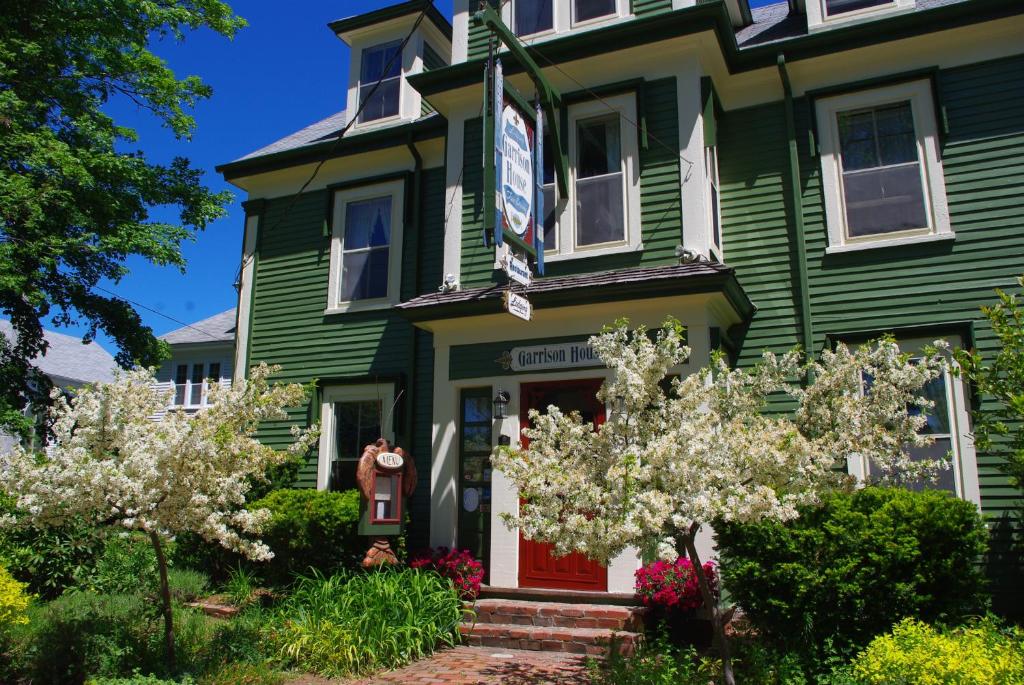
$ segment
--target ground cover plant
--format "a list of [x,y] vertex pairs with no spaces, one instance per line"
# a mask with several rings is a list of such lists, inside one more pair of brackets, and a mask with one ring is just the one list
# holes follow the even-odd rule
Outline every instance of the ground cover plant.
[[278,607],[269,638],[285,664],[332,678],[365,674],[384,668],[396,668],[428,655],[439,647],[457,645],[460,639],[459,628],[464,612],[462,601],[450,581],[433,572],[410,569],[386,569],[365,573],[302,577],[295,585],[291,595]]
[[803,509],[799,518],[787,522],[725,523],[715,526],[724,584],[763,638],[781,650],[798,655],[812,672],[829,655],[848,658],[903,617],[915,617],[928,622],[956,622],[985,610],[987,599],[983,570],[978,561],[985,552],[988,534],[975,505],[938,490],[912,491],[899,488],[868,487],[851,493],[834,493],[825,497],[821,505]]

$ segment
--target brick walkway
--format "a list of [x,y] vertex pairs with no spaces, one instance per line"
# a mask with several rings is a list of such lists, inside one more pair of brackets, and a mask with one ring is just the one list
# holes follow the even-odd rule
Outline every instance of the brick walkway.
[[367,680],[359,681],[359,685],[386,685],[391,684],[414,685],[486,684],[491,685],[589,685],[590,681],[586,674],[585,657],[561,653],[512,650],[498,648],[462,646],[439,652],[430,658],[419,661],[405,668],[379,675]]

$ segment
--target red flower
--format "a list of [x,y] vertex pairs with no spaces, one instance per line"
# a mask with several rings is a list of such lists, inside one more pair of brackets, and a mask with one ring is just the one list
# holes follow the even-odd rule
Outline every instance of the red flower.
[[412,568],[425,568],[433,570],[452,581],[454,586],[463,599],[472,600],[478,596],[484,575],[484,570],[481,562],[477,561],[468,550],[450,550],[444,546],[434,549],[429,549],[415,555],[408,565]]
[[[653,607],[666,611],[690,612],[700,607],[704,604],[697,577],[689,558],[679,558],[675,562],[657,561],[646,565],[636,571],[636,592],[646,606]],[[717,598],[719,594],[718,578],[714,563],[709,561],[703,564],[703,570],[709,581],[713,595]]]

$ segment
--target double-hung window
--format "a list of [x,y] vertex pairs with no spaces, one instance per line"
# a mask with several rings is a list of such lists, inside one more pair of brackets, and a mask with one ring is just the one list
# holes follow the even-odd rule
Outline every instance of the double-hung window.
[[821,160],[830,252],[887,246],[952,238],[936,129],[930,82],[916,81],[878,89],[825,98],[817,101],[817,121],[821,139]]
[[571,0],[572,20],[573,24],[577,24],[599,19],[612,15],[617,13],[617,0]]
[[543,33],[553,30],[554,26],[554,0],[514,0],[512,4],[512,23],[516,35],[520,37]]
[[362,108],[359,119],[360,123],[390,118],[399,114],[402,64],[401,41],[394,41],[363,49],[361,57],[359,91],[359,103]]
[[391,383],[330,386],[324,389],[321,408],[321,430],[317,484],[319,489],[346,490],[357,487],[356,480],[357,465],[365,447],[382,437],[393,442],[392,423],[392,406],[394,402],[394,387]]
[[569,109],[569,197],[555,202],[554,148],[546,143],[543,174],[545,247],[546,259],[558,260],[641,249],[639,212],[638,144],[636,126],[636,94],[630,93],[573,105]]
[[[917,491],[926,488],[946,490],[958,497],[969,501],[980,502],[980,498],[975,451],[971,437],[964,382],[946,369],[922,388],[921,396],[933,405],[925,411],[927,422],[920,432],[932,436],[933,444],[922,447],[907,447],[911,459],[917,461],[948,461],[950,468],[940,470],[934,482],[906,482],[903,486]],[[880,474],[876,465],[859,457],[851,461],[851,472],[866,483],[876,481]],[[929,342],[924,340],[900,341],[901,350],[913,354],[918,352]],[[865,377],[864,392],[871,392],[871,378]],[[921,414],[921,408],[914,406],[909,409],[912,414]],[[955,336],[948,342],[955,345],[961,344],[961,340]]]
[[216,362],[205,364],[201,362],[190,364],[177,364],[175,370],[173,405],[177,407],[194,408],[205,406],[209,404],[209,384],[220,382],[220,363]]
[[382,307],[397,302],[401,254],[401,223],[403,200],[403,185],[401,181],[385,183],[337,191],[334,208],[328,306],[328,312],[352,309]]
[[894,0],[824,0],[824,4],[827,15],[831,16],[843,14],[871,8],[893,4]]

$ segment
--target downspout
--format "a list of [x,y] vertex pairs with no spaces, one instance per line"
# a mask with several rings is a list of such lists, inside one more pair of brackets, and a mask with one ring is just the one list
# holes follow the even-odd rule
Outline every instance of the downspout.
[[795,246],[797,259],[796,284],[800,305],[800,316],[802,332],[802,345],[809,361],[812,358],[814,335],[810,300],[804,214],[800,189],[801,180],[792,89],[783,53],[778,54],[777,63],[784,94],[786,127],[789,155],[790,198],[792,209],[791,225],[793,229],[792,241]]
[[[421,271],[420,222],[422,187],[422,175],[423,159],[417,149],[411,131],[407,137],[406,143],[414,162],[411,209],[405,234],[414,240],[402,242],[413,249],[413,271],[410,276],[412,293],[412,297],[417,296],[419,289],[419,276]],[[417,344],[419,329],[413,324],[410,334],[409,375],[406,384],[406,410],[404,419],[407,444],[405,449],[410,451],[414,449],[414,389],[417,370]]]

